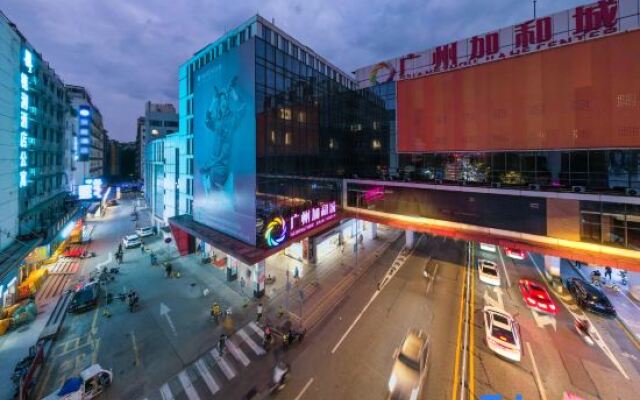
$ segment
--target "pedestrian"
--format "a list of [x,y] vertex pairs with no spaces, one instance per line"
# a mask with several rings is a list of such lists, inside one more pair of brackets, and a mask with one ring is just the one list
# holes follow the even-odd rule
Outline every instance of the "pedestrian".
[[241,276],[240,281],[240,285],[241,291],[244,295],[244,287],[246,286],[246,282],[244,278],[244,277]]
[[610,281],[612,278],[612,268],[608,266],[606,266],[605,269],[605,278],[608,278]]
[[263,304],[261,303],[259,303],[257,307],[257,317],[256,322],[259,322],[261,320],[263,313]]
[[172,268],[171,264],[167,262],[165,265],[165,269],[166,277],[169,278],[171,277],[172,273]]
[[225,347],[227,338],[227,335],[223,333],[220,336],[218,344],[218,351],[220,358],[221,356],[222,358]]
[[117,254],[122,254],[123,250],[122,245],[122,243],[119,243],[118,250],[117,249]]
[[140,250],[141,248],[141,253],[145,254],[143,253],[145,253],[145,248],[144,244],[141,244]]
[[358,242],[359,242],[361,248],[364,249],[364,245],[363,240],[364,238],[362,233],[360,233],[358,238]]

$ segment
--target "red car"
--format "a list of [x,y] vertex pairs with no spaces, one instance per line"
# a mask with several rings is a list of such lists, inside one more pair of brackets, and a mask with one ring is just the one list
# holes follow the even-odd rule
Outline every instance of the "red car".
[[519,287],[525,303],[530,307],[540,312],[552,314],[557,314],[557,306],[550,296],[546,289],[539,283],[526,279],[519,279]]
[[505,248],[505,252],[507,256],[513,259],[522,260],[524,260],[525,256],[525,252],[521,250],[512,248]]

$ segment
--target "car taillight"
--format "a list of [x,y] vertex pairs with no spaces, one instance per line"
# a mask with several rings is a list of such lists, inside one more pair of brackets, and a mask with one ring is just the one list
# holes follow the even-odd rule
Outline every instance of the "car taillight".
[[532,305],[535,305],[536,303],[536,301],[535,300],[531,298],[528,298],[526,299],[527,303],[528,303]]
[[555,310],[556,308],[557,307],[553,304],[550,304],[549,308],[552,310]]

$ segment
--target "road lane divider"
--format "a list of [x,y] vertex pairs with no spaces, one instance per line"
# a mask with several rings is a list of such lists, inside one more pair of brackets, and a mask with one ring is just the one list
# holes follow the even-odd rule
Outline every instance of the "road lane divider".
[[475,399],[475,368],[474,364],[475,360],[474,358],[475,354],[475,280],[476,276],[475,271],[475,261],[476,257],[475,250],[475,245],[471,250],[470,274],[471,278],[470,301],[470,310],[469,315],[470,319],[469,324],[470,329],[469,354],[469,361],[470,365],[469,372],[469,399]]
[[308,389],[310,387],[314,380],[314,379],[312,376],[302,389],[300,393],[295,397],[295,400],[300,400],[304,394]]
[[470,271],[469,265],[470,263],[470,254],[469,252],[468,264],[464,272],[465,275],[461,281],[460,290],[460,299],[458,315],[458,325],[456,339],[453,378],[452,385],[452,400],[458,400],[463,398],[465,390],[464,386],[464,382],[466,378],[466,372],[463,367],[461,372],[461,358],[463,361],[465,357],[466,337],[463,344],[463,332],[467,331],[468,326],[465,322],[468,289],[468,282]]
[[536,361],[529,342],[526,342],[526,346],[531,359],[532,364],[533,368],[534,376],[541,400],[547,400],[546,392],[544,388]]

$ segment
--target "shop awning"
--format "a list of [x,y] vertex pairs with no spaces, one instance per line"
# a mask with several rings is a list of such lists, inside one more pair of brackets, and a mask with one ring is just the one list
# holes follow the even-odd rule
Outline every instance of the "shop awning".
[[338,225],[340,221],[340,215],[329,222],[308,231],[294,239],[286,241],[282,244],[273,248],[263,248],[249,245],[241,241],[212,228],[194,221],[190,215],[183,215],[175,217],[169,218],[168,222],[173,228],[178,228],[224,252],[237,259],[247,265],[253,265],[280,251],[289,245],[310,236],[314,236],[324,232]]
[[8,275],[17,267],[18,267],[27,255],[42,242],[42,238],[38,237],[37,238],[25,241],[14,240],[8,247],[0,251],[0,282],[3,282]]

